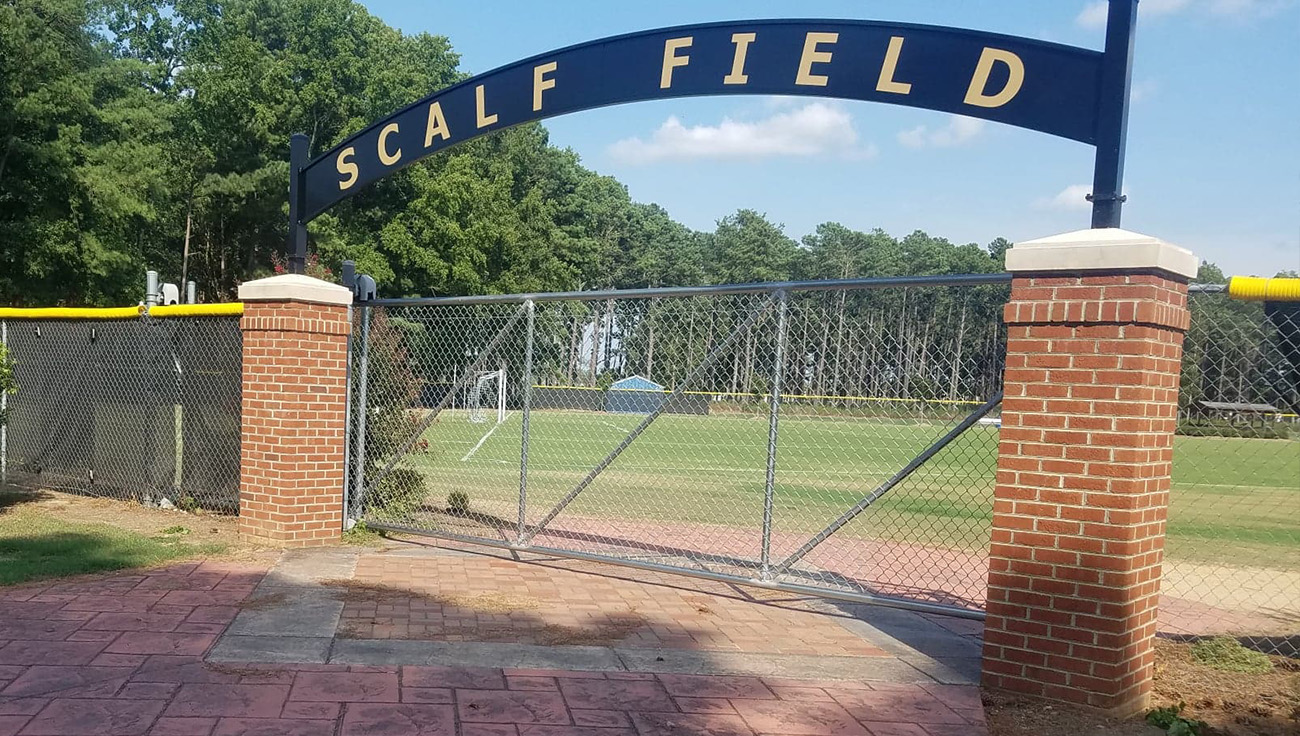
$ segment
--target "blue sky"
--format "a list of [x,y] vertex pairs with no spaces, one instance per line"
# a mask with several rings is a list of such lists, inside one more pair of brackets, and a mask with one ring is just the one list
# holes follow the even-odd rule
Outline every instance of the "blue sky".
[[[709,230],[718,218],[745,206],[764,212],[797,239],[830,219],[858,229],[881,228],[898,236],[919,228],[954,241],[986,243],[999,235],[1016,241],[1087,227],[1093,150],[1086,145],[1014,128],[901,107],[850,101],[741,97],[642,102],[547,120],[554,144],[574,148],[588,167],[623,181],[637,201],[657,202],[687,226]],[[1300,0],[1142,0],[1127,157],[1124,227],[1176,242],[1231,273],[1270,275],[1281,269],[1300,269]],[[705,0],[431,2],[427,0],[362,0],[372,13],[406,32],[426,31],[446,35],[462,57],[462,69],[476,73],[565,45],[621,33],[688,23],[749,18],[811,17],[892,20],[976,28],[1098,49],[1103,45],[1104,6],[1094,0],[902,1],[713,2]]]

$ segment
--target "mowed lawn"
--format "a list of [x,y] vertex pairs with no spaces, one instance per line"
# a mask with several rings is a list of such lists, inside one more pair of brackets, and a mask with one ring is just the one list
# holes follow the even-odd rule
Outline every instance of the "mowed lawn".
[[[762,523],[769,417],[759,414],[662,415],[566,509],[565,515],[678,523],[717,524],[758,530]],[[1177,437],[1168,547],[1170,556],[1202,562],[1300,568],[1300,441]],[[775,534],[796,536],[815,533],[881,484],[949,429],[951,423],[896,419],[783,415],[780,422],[774,509]],[[976,425],[839,532],[844,536],[907,541],[973,550],[987,546],[992,500],[997,429]],[[430,504],[441,507],[452,490],[466,490],[474,511],[513,521],[517,515],[522,416],[513,411],[501,425],[470,423],[464,411],[448,411],[425,434],[430,449],[402,463],[425,474],[430,490]],[[594,412],[536,410],[530,418],[528,520],[535,523],[611,451],[644,417]]]

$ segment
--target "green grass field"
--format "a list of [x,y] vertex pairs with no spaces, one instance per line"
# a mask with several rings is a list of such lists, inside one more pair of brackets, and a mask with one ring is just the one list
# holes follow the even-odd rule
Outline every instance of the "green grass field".
[[[761,527],[769,419],[765,414],[704,415],[663,415],[572,503],[565,515],[667,522],[721,524],[754,531]],[[1297,441],[1177,437],[1168,544],[1170,556],[1209,563],[1244,564],[1300,570],[1300,445]],[[776,534],[805,535],[816,532],[889,477],[952,425],[940,422],[795,415],[781,417],[774,516]],[[997,429],[976,425],[840,532],[846,536],[916,542],[979,550],[987,544],[992,499]],[[513,411],[500,426],[470,423],[463,411],[448,411],[425,434],[430,450],[410,456],[403,464],[426,474],[431,505],[442,506],[448,493],[459,488],[469,493],[473,511],[515,520],[519,481],[521,414]],[[538,409],[530,418],[528,520],[535,523],[642,420],[642,416]]]
[[30,497],[0,494],[0,586],[42,579],[151,566],[224,552],[224,545],[204,542],[190,543],[184,537],[166,530],[154,535],[147,535],[106,523],[82,523],[59,518],[21,506]]

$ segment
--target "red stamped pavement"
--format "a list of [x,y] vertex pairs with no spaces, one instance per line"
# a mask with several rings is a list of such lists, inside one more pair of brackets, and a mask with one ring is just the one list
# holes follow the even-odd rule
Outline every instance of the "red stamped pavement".
[[762,736],[984,734],[984,721],[976,688],[794,680],[781,678],[471,668],[269,664],[230,665],[206,662],[203,656],[265,574],[265,569],[230,563],[205,562],[0,589],[0,736],[260,736],[264,735],[415,736]]

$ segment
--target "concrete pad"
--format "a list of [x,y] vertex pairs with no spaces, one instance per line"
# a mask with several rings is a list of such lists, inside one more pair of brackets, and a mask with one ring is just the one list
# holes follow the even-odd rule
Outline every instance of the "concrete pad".
[[334,547],[286,550],[275,566],[265,577],[258,589],[312,585],[326,580],[349,579],[353,576],[359,552],[353,549]]
[[426,665],[433,654],[434,642],[407,640],[382,640],[338,639],[334,644],[329,661],[333,664],[364,665]]
[[300,590],[288,594],[283,602],[263,608],[241,611],[227,629],[226,635],[253,636],[332,637],[335,633],[344,604],[334,598],[330,591]]
[[695,651],[674,649],[639,649],[615,648],[616,652],[628,671],[643,672],[717,675],[721,674],[736,675],[771,676],[802,679],[829,680],[878,681],[904,683],[934,683],[933,679],[918,669],[898,659],[879,657],[844,657],[809,655],[793,655]]
[[340,639],[335,642],[330,663],[365,665],[421,665],[502,668],[555,669],[605,671],[625,669],[613,650],[606,647],[578,646],[547,646],[478,642],[455,643],[399,640],[360,640]]
[[922,655],[900,655],[900,659],[942,684],[949,685],[978,685],[981,677],[981,660],[980,656],[970,657],[930,657]]
[[243,636],[227,635],[220,639],[207,657],[208,661],[228,662],[289,663],[322,664],[327,662],[333,639],[328,637]]

